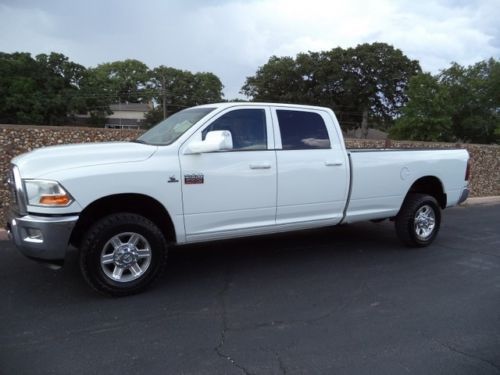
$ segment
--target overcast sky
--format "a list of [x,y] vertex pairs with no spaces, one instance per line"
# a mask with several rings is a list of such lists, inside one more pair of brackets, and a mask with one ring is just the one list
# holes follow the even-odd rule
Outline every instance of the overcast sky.
[[327,50],[340,46],[344,48],[367,42],[386,42],[400,49],[411,58],[419,60],[424,70],[436,73],[455,61],[465,66],[490,57],[500,58],[500,0],[373,0],[257,0],[253,1],[219,0],[150,1],[108,0],[67,1],[63,0],[0,0],[0,52],[24,51],[33,53],[61,52],[74,61],[88,67],[102,63],[133,58],[144,62],[151,68],[162,65],[194,71],[211,71],[222,79],[226,99],[236,98],[247,76],[253,75],[259,66],[265,64],[270,56],[294,56],[300,52]]

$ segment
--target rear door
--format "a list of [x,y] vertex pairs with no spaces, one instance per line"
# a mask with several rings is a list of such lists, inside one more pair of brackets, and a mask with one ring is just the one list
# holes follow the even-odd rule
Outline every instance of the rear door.
[[313,226],[318,225],[317,221],[324,221],[324,224],[336,224],[341,220],[348,192],[348,162],[345,150],[337,133],[331,116],[327,111],[308,109],[301,109],[282,107],[274,107],[272,111],[276,138],[278,173],[277,224],[302,224],[298,226]]
[[[269,107],[252,106],[231,108],[225,110],[200,129],[181,148],[179,153],[182,173],[182,188],[185,228],[188,241],[222,238],[240,235],[257,233],[275,225],[277,183],[276,178],[276,157],[274,149],[274,140]],[[183,151],[190,141],[203,139],[210,130],[227,130],[231,132],[233,143],[233,150],[189,155],[184,155]]]

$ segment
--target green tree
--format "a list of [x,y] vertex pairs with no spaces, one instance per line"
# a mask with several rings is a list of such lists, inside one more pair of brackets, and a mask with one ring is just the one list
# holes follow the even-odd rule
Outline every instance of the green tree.
[[201,73],[193,73],[186,71],[164,66],[162,65],[152,70],[149,74],[150,78],[148,87],[154,102],[159,104],[160,109],[155,109],[148,117],[148,122],[156,121],[159,117],[158,113],[161,113],[163,118],[186,107],[197,105],[222,101],[222,92],[223,86],[219,78],[212,73],[203,72]]
[[34,124],[48,124],[57,125],[66,121],[67,115],[83,109],[84,104],[78,97],[79,86],[85,71],[84,67],[69,60],[66,56],[56,53],[38,55],[34,60],[29,53],[16,53],[10,54],[0,53],[0,120],[5,123]]
[[115,103],[147,103],[151,98],[151,96],[146,88],[149,80],[149,69],[146,64],[134,59],[127,59],[127,60],[101,64],[89,71],[89,78],[92,83],[101,86],[101,91],[99,94],[105,96]]
[[52,125],[65,123],[68,117],[76,113],[84,111],[86,108],[85,102],[80,99],[79,90],[81,82],[86,70],[82,65],[69,61],[68,57],[62,54],[52,52],[50,55],[42,54],[36,56],[36,60],[39,65],[41,71],[43,82],[42,88],[43,95],[41,99],[43,108],[44,118],[44,122]]
[[396,125],[390,129],[390,138],[401,139],[429,141],[453,141],[451,129],[453,125],[449,114],[452,109],[452,105],[450,99],[450,94],[448,88],[440,84],[438,79],[427,72],[414,77],[410,81],[408,92],[410,100],[407,105],[402,110],[402,116],[396,121]]
[[411,81],[410,88],[408,94],[410,99],[396,125],[391,132],[392,137],[400,139],[410,139],[436,141],[457,141],[481,143],[489,143],[498,142],[500,125],[499,111],[500,107],[500,62],[490,59],[465,68],[455,63],[434,77],[428,74]]
[[335,110],[344,128],[362,127],[366,133],[369,119],[380,126],[390,126],[407,99],[406,91],[410,78],[421,71],[419,63],[406,57],[400,50],[384,43],[361,44],[348,49],[336,48],[329,51],[302,53],[297,55],[295,59],[290,57],[271,57],[265,65],[259,68],[254,76],[248,77],[241,92],[257,101],[272,101],[309,104],[327,106]]

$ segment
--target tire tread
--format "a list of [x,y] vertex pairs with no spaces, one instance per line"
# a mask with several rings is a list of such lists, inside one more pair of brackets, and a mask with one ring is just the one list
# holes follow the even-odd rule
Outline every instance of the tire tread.
[[[79,259],[80,269],[84,279],[93,289],[102,294],[117,297],[135,294],[141,292],[152,283],[157,280],[164,270],[166,265],[167,251],[168,245],[160,229],[150,220],[140,215],[132,213],[116,213],[104,217],[95,223],[84,236],[80,250]],[[111,286],[107,284],[94,275],[90,267],[91,263],[91,258],[95,250],[94,245],[99,242],[100,237],[111,227],[119,225],[131,224],[131,223],[143,226],[149,229],[158,241],[159,240],[162,246],[158,269],[145,280],[143,280],[132,287],[124,288],[119,288]]]

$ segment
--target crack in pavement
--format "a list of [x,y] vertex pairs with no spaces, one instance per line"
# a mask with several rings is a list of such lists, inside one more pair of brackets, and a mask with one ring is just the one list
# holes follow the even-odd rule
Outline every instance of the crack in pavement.
[[441,342],[434,338],[431,338],[432,341],[452,352],[455,353],[459,354],[468,358],[470,358],[488,365],[493,368],[500,373],[500,366],[495,363],[491,361],[469,353],[460,350],[446,343]]
[[[113,321],[108,321],[100,322],[84,328],[68,329],[63,332],[55,333],[48,333],[38,330],[28,330],[17,333],[14,335],[0,335],[0,349],[22,347],[29,345],[43,345],[58,341],[65,340],[73,336],[80,336],[97,335],[114,331],[122,330],[126,327],[130,327],[134,325],[148,323],[152,321],[161,322],[181,316],[205,314],[200,311],[184,311],[180,310],[167,313],[164,312],[158,313],[147,314],[138,318],[128,319],[117,319]],[[14,340],[20,340],[12,343],[3,344],[7,339]]]
[[226,295],[230,285],[232,278],[228,268],[226,270],[225,277],[223,286],[218,296],[219,304],[221,311],[221,325],[220,340],[218,345],[213,349],[219,357],[226,360],[241,371],[246,375],[254,375],[244,367],[238,363],[229,355],[223,352],[222,348],[225,344],[226,340],[226,332],[228,332],[227,314],[226,305]]
[[287,375],[288,370],[280,355],[278,351],[262,346],[260,346],[260,349],[265,352],[271,353],[276,359],[278,362],[279,369],[283,375]]
[[237,328],[226,326],[226,332],[244,332],[256,329],[261,329],[284,326],[291,326],[299,324],[304,325],[313,325],[326,319],[327,319],[333,315],[342,311],[348,306],[359,299],[365,292],[376,297],[375,299],[381,299],[380,294],[376,292],[370,287],[366,281],[362,281],[353,293],[343,299],[342,303],[337,304],[334,308],[329,309],[325,312],[321,314],[307,318],[301,319],[279,320],[274,320],[245,326]]

